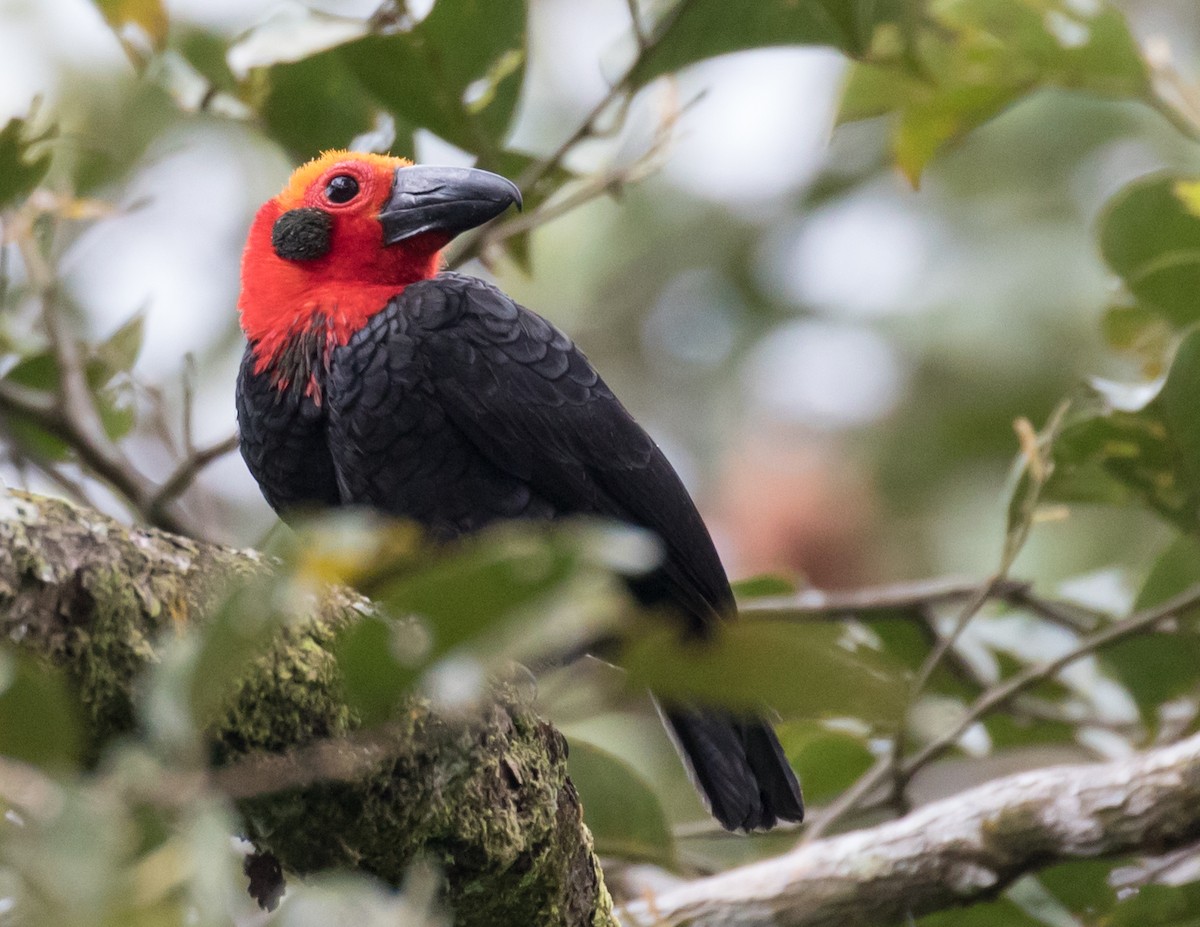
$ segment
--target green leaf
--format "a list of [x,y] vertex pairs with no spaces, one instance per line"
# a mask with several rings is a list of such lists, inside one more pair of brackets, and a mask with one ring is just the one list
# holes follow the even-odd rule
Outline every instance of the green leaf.
[[[355,136],[368,131],[374,123],[377,108],[364,87],[335,49],[294,62],[275,64],[256,78],[266,85],[257,106],[267,133],[287,149],[296,160],[307,160],[323,150],[345,148]],[[404,135],[399,135],[396,150],[403,150]]]
[[1046,927],[1045,923],[1032,917],[1011,901],[1005,898],[973,905],[963,909],[958,908],[925,916],[911,922],[918,927]]
[[1170,347],[1174,341],[1175,330],[1161,312],[1143,305],[1117,305],[1106,309],[1101,321],[1101,331],[1106,342],[1113,350],[1132,357],[1140,363],[1142,374],[1149,379],[1157,378],[1164,373]]
[[0,130],[0,209],[5,209],[25,199],[43,180],[51,165],[51,153],[48,147],[41,144],[51,136],[52,130],[38,137],[31,136],[29,122],[25,119],[13,117]]
[[1150,884],[1142,887],[1125,899],[1118,902],[1105,922],[1106,927],[1200,927],[1200,883],[1195,882],[1180,886]]
[[[1195,668],[1200,662],[1200,637],[1194,624],[1199,610],[1193,609],[1174,632],[1142,635],[1111,645],[1102,654],[1102,661],[1124,685],[1137,702],[1146,721],[1153,725],[1157,719],[1157,708],[1166,701],[1193,691],[1196,679]],[[1158,556],[1141,588],[1133,606],[1134,610],[1152,608],[1200,583],[1200,540],[1193,536],[1181,535]]]
[[1140,505],[1150,509],[1185,531],[1195,531],[1200,525],[1196,501],[1200,496],[1196,462],[1185,458],[1183,448],[1195,440],[1183,397],[1193,376],[1191,356],[1200,349],[1195,332],[1187,337],[1193,343],[1181,346],[1182,366],[1172,385],[1174,411],[1169,422],[1165,409],[1166,384],[1156,396],[1151,388],[1128,389],[1109,384],[1098,386],[1074,400],[1053,450],[1054,469],[1042,495],[1046,500],[1070,503],[1083,502],[1117,506]]
[[861,57],[868,52],[877,26],[900,20],[906,6],[918,6],[908,0],[761,0],[746,4],[729,3],[724,0],[679,0],[665,13],[658,27],[659,35],[633,72],[634,86],[641,86],[658,77],[711,57],[754,48],[789,45],[828,45],[839,49],[852,57]]
[[742,600],[792,595],[796,593],[797,589],[796,583],[791,579],[775,574],[762,574],[733,582],[732,588],[736,598]]
[[497,632],[515,619],[527,616],[526,611],[571,577],[580,561],[580,550],[565,537],[499,529],[478,536],[425,569],[372,589],[372,597],[394,614],[417,615],[427,623],[431,636],[430,657],[437,657],[474,638]]
[[628,685],[637,692],[647,687],[666,700],[715,704],[743,710],[775,709],[785,716],[852,716],[883,723],[894,721],[902,705],[905,688],[904,677],[882,654],[852,645],[844,629],[834,625],[744,619],[722,623],[707,640],[683,640],[679,628],[659,622],[626,643],[617,662],[627,671]]
[[874,759],[863,737],[840,730],[832,730],[815,722],[790,722],[779,727],[778,734],[787,755],[802,783],[806,801],[811,804],[819,804],[834,798],[850,786],[873,765]]
[[3,419],[6,435],[25,452],[36,458],[51,461],[62,461],[71,457],[71,446],[36,420],[18,413],[8,413]]
[[227,707],[237,684],[253,662],[267,652],[286,620],[286,615],[272,604],[279,601],[288,579],[283,576],[251,580],[233,592],[217,611],[212,620],[193,632],[199,635],[198,653],[191,664],[187,699],[197,730],[209,726]]
[[23,358],[6,373],[3,379],[20,386],[39,391],[53,392],[58,389],[60,381],[57,361],[49,351],[42,351]]
[[844,121],[886,114],[892,115],[892,150],[897,165],[915,185],[928,162],[940,151],[1041,87],[1063,87],[1116,98],[1146,98],[1150,94],[1148,75],[1136,44],[1120,12],[1102,2],[1087,6],[1065,0],[949,0],[931,5],[915,34],[877,43],[868,59],[855,67],[845,91],[840,119]]
[[134,392],[130,383],[126,382],[113,387],[104,388],[96,392],[95,401],[100,420],[107,436],[114,441],[123,438],[132,431],[136,423],[136,408]]
[[1200,181],[1169,175],[1160,175],[1128,185],[1107,205],[1100,226],[1101,250],[1106,261],[1141,304],[1158,312],[1174,327],[1182,328],[1200,320],[1200,302],[1194,296],[1200,289],[1200,210],[1196,194]]
[[524,75],[525,61],[525,5],[523,0],[438,0],[430,14],[409,32],[368,36],[342,46],[335,51],[347,68],[401,124],[421,127],[480,157],[480,166],[492,169],[501,156],[503,140],[513,116]]
[[385,719],[422,672],[459,647],[470,646],[486,661],[508,634],[543,616],[541,609],[575,577],[589,550],[589,543],[602,543],[599,535],[591,542],[585,532],[530,530],[528,526],[509,526],[492,530],[438,552],[432,562],[428,554],[401,547],[399,558],[389,558],[379,540],[387,537],[391,526],[385,524],[376,528],[374,548],[384,554],[371,564],[371,533],[350,543],[351,550],[359,550],[357,584],[377,602],[388,616],[403,616],[403,621],[385,617],[367,618],[340,635],[336,648],[349,702],[368,725]]
[[1189,628],[1171,634],[1150,634],[1131,637],[1107,647],[1102,656],[1102,663],[1125,687],[1138,705],[1145,722],[1153,726],[1156,722],[1158,708],[1168,700],[1194,693],[1196,684],[1196,666],[1200,664],[1200,636]]
[[179,36],[173,40],[173,44],[188,63],[214,87],[219,91],[233,95],[238,92],[238,82],[227,64],[227,41],[218,34],[194,28],[180,30]]
[[1163,418],[1175,450],[1178,463],[1176,478],[1183,486],[1192,503],[1200,499],[1200,405],[1196,402],[1200,394],[1200,328],[1188,333],[1179,344],[1160,395]]
[[622,759],[590,743],[573,738],[569,745],[568,772],[580,795],[585,822],[593,835],[597,852],[602,856],[655,863],[672,869],[675,864],[675,846],[661,804],[651,787]]
[[139,357],[144,340],[145,313],[139,312],[119,327],[104,341],[97,345],[94,353],[93,362],[89,367],[90,382],[95,387],[106,383],[119,373],[126,373],[130,371]]
[[78,706],[61,671],[27,656],[0,648],[0,755],[8,756],[52,770],[73,769],[80,760],[83,743]]
[[387,719],[416,679],[413,666],[402,663],[396,656],[393,644],[397,629],[395,621],[379,616],[368,616],[340,635],[334,649],[342,677],[343,689],[347,702],[365,725],[374,725]]
[[1156,606],[1200,583],[1200,539],[1189,535],[1183,535],[1176,538],[1156,559],[1134,602],[1133,611],[1141,611]]
[[136,52],[137,48],[130,40],[128,30],[132,27],[140,31],[149,42],[152,50],[160,50],[165,47],[169,23],[167,13],[161,0],[93,0],[110,27],[126,47]]

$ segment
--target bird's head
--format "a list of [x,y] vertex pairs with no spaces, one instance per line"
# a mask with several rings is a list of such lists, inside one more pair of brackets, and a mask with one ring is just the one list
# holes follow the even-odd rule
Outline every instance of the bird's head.
[[408,284],[434,276],[439,271],[441,250],[458,234],[482,224],[522,200],[516,186],[501,176],[477,169],[419,166],[399,157],[332,150],[296,169],[284,190],[260,208],[252,225],[242,260],[242,287],[239,303],[241,324],[254,349],[261,370],[293,339],[319,323],[335,343],[342,343]]

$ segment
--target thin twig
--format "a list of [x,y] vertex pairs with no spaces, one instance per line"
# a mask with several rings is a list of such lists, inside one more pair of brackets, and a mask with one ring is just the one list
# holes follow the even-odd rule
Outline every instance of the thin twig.
[[148,503],[147,514],[151,521],[155,521],[164,514],[166,508],[185,491],[195,480],[199,473],[214,461],[236,450],[239,444],[239,434],[235,433],[202,448],[193,448],[161,485]]
[[903,763],[900,773],[907,781],[922,767],[945,752],[969,727],[991,711],[1007,703],[1020,693],[1040,682],[1053,677],[1073,662],[1102,648],[1154,627],[1188,609],[1200,605],[1200,583],[1156,607],[1144,610],[1112,624],[1083,639],[1076,647],[1051,661],[1030,665],[982,694],[952,727]]
[[816,841],[837,821],[856,808],[871,794],[889,780],[893,779],[894,758],[890,749],[887,754],[878,757],[874,765],[856,781],[850,788],[843,792],[817,815],[809,819],[798,845]]
[[[968,599],[977,593],[981,585],[979,579],[960,577],[945,577],[887,584],[842,591],[826,591],[818,589],[805,589],[789,596],[764,598],[746,602],[739,607],[739,613],[761,618],[825,618],[853,613],[934,606]],[[993,594],[1004,600],[1029,586],[1026,581],[1007,579],[994,585]]]

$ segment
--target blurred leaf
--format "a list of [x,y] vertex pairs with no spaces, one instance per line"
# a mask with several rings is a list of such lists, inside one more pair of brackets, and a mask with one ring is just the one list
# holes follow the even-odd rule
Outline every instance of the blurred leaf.
[[802,782],[806,801],[811,804],[819,804],[834,798],[852,784],[873,765],[874,759],[865,741],[865,737],[839,730],[831,730],[823,725],[811,722],[790,722],[779,726],[778,731],[783,748]]
[[1200,927],[1200,883],[1193,883],[1182,886],[1150,885],[1139,888],[1117,903],[1105,923],[1107,927]]
[[144,339],[145,314],[140,311],[119,327],[109,338],[97,345],[89,369],[89,379],[94,387],[106,383],[119,373],[126,373],[130,371],[139,357]]
[[191,633],[199,635],[199,646],[194,660],[190,662],[187,700],[197,729],[207,728],[223,711],[234,692],[236,684],[254,661],[266,653],[286,620],[286,615],[276,606],[288,581],[287,577],[274,576],[251,580],[235,590],[216,612],[213,619]]
[[133,828],[124,804],[111,789],[63,785],[57,795],[62,807],[56,814],[27,816],[24,827],[6,827],[6,839],[0,842],[0,871],[9,870],[15,877],[13,922],[37,925],[140,925],[148,922],[131,917],[135,903],[130,870]]
[[[1145,721],[1152,724],[1156,721],[1158,707],[1165,701],[1195,691],[1196,681],[1195,667],[1200,664],[1200,639],[1193,622],[1182,622],[1177,630],[1170,633],[1145,634],[1110,645],[1102,654],[1102,661],[1124,685],[1137,702]],[[1200,583],[1200,540],[1193,536],[1183,535],[1175,540],[1156,560],[1133,605],[1134,611],[1151,608]],[[1193,619],[1198,615],[1193,609],[1188,615]]]
[[1116,900],[1116,896],[1108,881],[1114,865],[1113,861],[1079,860],[1050,867],[1040,873],[1039,878],[1043,885],[1070,910],[1102,917],[1110,910]]
[[158,81],[140,80],[131,88],[98,80],[74,86],[73,92],[88,95],[78,105],[83,108],[76,117],[85,119],[78,131],[83,144],[65,150],[79,195],[103,193],[103,188],[119,181],[131,171],[147,151],[179,119],[179,106],[168,90]]
[[[362,84],[336,51],[329,51],[292,63],[279,64],[252,76],[252,82],[261,84],[256,105],[268,134],[286,148],[295,160],[305,160],[324,150],[346,147],[355,136],[369,130],[374,123],[376,106]],[[397,150],[406,150],[399,140]]]
[[114,441],[124,437],[132,431],[136,423],[136,407],[134,394],[130,383],[126,382],[114,387],[104,388],[95,392],[95,400],[98,414],[106,435]]
[[515,618],[528,617],[525,612],[571,576],[580,562],[579,547],[563,534],[534,534],[503,529],[482,534],[426,568],[392,581],[385,582],[371,590],[371,596],[394,614],[416,614],[427,622],[432,636],[431,656],[436,657],[473,638],[496,631]]
[[1200,493],[1200,467],[1192,454],[1200,432],[1188,406],[1189,391],[1195,387],[1200,337],[1199,331],[1190,333],[1180,345],[1176,357],[1180,368],[1173,367],[1157,395],[1152,386],[1126,390],[1111,384],[1093,384],[1093,389],[1074,400],[1053,448],[1054,470],[1044,492],[1046,500],[1114,505],[1144,505],[1184,531],[1197,531]]
[[993,756],[1000,756],[1010,750],[1056,744],[1074,745],[1077,729],[1074,725],[1063,722],[1040,719],[1035,722],[1002,713],[994,713],[984,718],[983,724],[991,741]]
[[127,50],[141,57],[141,51],[130,35],[130,26],[140,31],[148,41],[151,49],[158,51],[165,47],[169,24],[166,10],[161,0],[93,0],[103,16]]
[[[336,648],[348,701],[368,725],[384,719],[423,670],[458,647],[472,643],[491,650],[503,634],[516,628],[521,621],[538,618],[537,607],[576,575],[587,542],[569,531],[547,532],[524,527],[493,530],[441,551],[432,562],[410,550],[398,550],[402,575],[395,577],[394,559],[384,556],[372,563],[362,543],[351,544],[350,551],[358,551],[355,581],[390,615],[405,617],[407,624],[381,617],[365,619],[341,634]],[[375,535],[386,538],[389,528],[385,524]]]
[[[70,446],[35,419],[16,413],[8,413],[5,417],[6,434],[23,450],[37,458],[53,461],[59,461],[69,458],[71,451]],[[6,381],[28,389],[51,393],[57,390],[59,380],[57,365],[51,354],[43,351],[28,356],[13,366],[3,378]]]
[[731,584],[735,597],[740,600],[793,595],[797,592],[796,583],[789,578],[774,574],[762,574],[737,581]]
[[81,756],[82,736],[78,707],[62,672],[22,654],[0,648],[0,754],[54,770],[63,770],[76,766]]
[[57,390],[60,382],[57,363],[52,354],[47,351],[42,351],[23,358],[5,374],[4,379],[20,386],[39,391],[52,392]]
[[226,63],[231,73],[242,79],[256,69],[313,58],[340,45],[362,37],[369,32],[370,22],[360,17],[343,16],[295,4],[282,5],[262,22],[237,38],[226,54]]
[[1183,535],[1176,538],[1156,559],[1134,602],[1133,609],[1139,611],[1154,607],[1200,583],[1200,540],[1191,535]]
[[28,196],[43,180],[51,164],[51,153],[47,146],[38,146],[51,136],[53,129],[37,137],[30,136],[30,123],[25,119],[13,117],[0,130],[0,209],[11,207]]
[[910,922],[918,927],[1046,927],[1045,923],[1029,915],[1008,898],[1002,898],[998,900],[974,904],[968,907],[944,911],[922,917]]
[[907,670],[914,671],[918,670],[930,653],[932,643],[928,633],[922,630],[923,620],[917,611],[907,609],[889,609],[863,614],[870,618],[869,627],[882,643],[884,652],[890,660]]
[[679,628],[659,622],[627,643],[617,661],[627,672],[630,689],[650,689],[665,700],[707,703],[747,710],[775,709],[786,716],[852,716],[878,722],[894,721],[903,703],[905,679],[884,655],[861,648],[850,650],[843,627],[745,619],[722,623],[707,640],[684,640]]
[[1119,305],[1106,310],[1101,321],[1101,331],[1106,342],[1114,350],[1132,357],[1140,363],[1142,374],[1148,378],[1157,378],[1164,373],[1166,360],[1175,334],[1174,329],[1160,312],[1142,305],[1127,306]]
[[236,94],[238,90],[238,81],[228,66],[227,57],[227,42],[223,37],[215,33],[193,28],[183,30],[173,43],[185,60],[216,89],[225,93]]
[[1159,312],[1173,327],[1182,328],[1200,320],[1200,302],[1194,296],[1200,289],[1200,217],[1195,208],[1195,181],[1168,175],[1161,175],[1138,181],[1126,187],[1107,205],[1100,224],[1101,249],[1108,264],[1124,281],[1129,290],[1142,304]]
[[913,40],[877,48],[869,61],[855,66],[845,91],[840,119],[846,121],[886,114],[892,115],[892,150],[897,164],[915,186],[927,162],[939,151],[1040,87],[1064,87],[1117,98],[1139,98],[1149,95],[1148,76],[1136,44],[1121,14],[1105,2],[1084,5],[1066,0],[949,0],[930,6],[928,19]]
[[478,156],[482,167],[494,169],[501,156],[503,140],[513,116],[524,75],[525,57],[525,5],[523,0],[438,0],[430,14],[409,32],[368,36],[340,47],[336,52],[357,78],[401,124],[419,126]]
[[[1200,394],[1200,329],[1195,329],[1184,337],[1177,348],[1160,395],[1163,417],[1173,446],[1177,452],[1178,471],[1176,475],[1193,503],[1200,499],[1200,403],[1196,402]],[[1197,512],[1193,508],[1193,519]]]
[[364,725],[373,725],[386,720],[415,681],[416,673],[412,665],[406,665],[397,658],[393,644],[396,630],[394,621],[378,616],[368,616],[340,635],[334,649],[338,662],[347,703],[357,714]]
[[[1200,887],[1194,884],[1172,887],[1153,885],[1123,892],[1121,899],[1112,885],[1112,873],[1120,860],[1079,860],[1050,867],[1039,873],[1037,879],[1046,892],[1085,924],[1115,927],[1197,927],[1200,923]],[[923,927],[959,924],[946,913],[917,921]],[[961,913],[966,916],[994,906],[990,904],[971,908]],[[1062,921],[1027,921],[1019,918],[1011,923],[1058,923]],[[993,923],[1009,923],[983,920],[978,922],[980,927]],[[965,924],[975,925],[975,921],[966,919]]]
[[662,807],[651,787],[622,759],[592,744],[573,738],[569,744],[568,772],[579,793],[583,807],[584,820],[593,835],[597,854],[629,860],[651,862],[670,868],[675,866],[675,847]]
[[35,420],[16,413],[12,413],[4,419],[6,437],[10,438],[26,453],[35,458],[53,462],[63,461],[71,457],[71,446]]
[[1200,636],[1189,629],[1169,634],[1147,634],[1130,637],[1107,647],[1102,655],[1102,662],[1125,687],[1137,703],[1145,723],[1155,724],[1158,707],[1164,702],[1196,691],[1196,668],[1200,663]]
[[707,58],[752,48],[787,45],[830,45],[857,59],[867,53],[877,26],[902,19],[906,7],[918,8],[924,4],[908,0],[762,0],[748,4],[735,4],[717,0],[677,0],[676,4],[667,10],[658,28],[663,29],[662,36],[642,58],[632,76],[636,87]]

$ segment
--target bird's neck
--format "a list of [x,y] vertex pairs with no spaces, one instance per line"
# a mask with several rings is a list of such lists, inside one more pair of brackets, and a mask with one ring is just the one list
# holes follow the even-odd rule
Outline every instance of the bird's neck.
[[[330,254],[312,261],[297,262],[279,258],[272,247],[270,229],[275,216],[263,209],[255,220],[242,261],[242,287],[239,299],[240,322],[256,359],[255,372],[273,371],[277,380],[293,381],[293,360],[302,356],[318,366],[325,366],[333,347],[344,344],[409,284],[435,276],[441,264],[439,251],[411,252],[375,247],[339,248],[336,240]],[[315,351],[321,356],[308,358]]]

